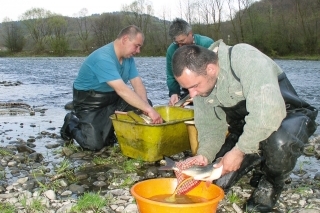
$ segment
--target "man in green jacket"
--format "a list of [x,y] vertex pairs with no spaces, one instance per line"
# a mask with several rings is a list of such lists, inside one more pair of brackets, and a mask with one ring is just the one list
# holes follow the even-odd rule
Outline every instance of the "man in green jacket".
[[173,56],[173,73],[179,84],[184,88],[188,89],[194,105],[195,115],[194,119],[198,134],[199,148],[194,158],[200,163],[205,165],[220,158],[221,159],[214,167],[223,166],[222,177],[217,180],[216,184],[227,190],[246,173],[255,167],[259,166],[261,171],[251,178],[250,184],[256,187],[243,209],[250,212],[253,210],[263,212],[270,212],[275,205],[283,189],[284,185],[295,165],[298,157],[302,154],[303,147],[316,129],[315,121],[318,111],[307,103],[300,99],[285,74],[275,62],[255,48],[247,44],[238,44],[232,47],[228,46],[220,40],[212,44],[209,49],[193,45],[189,45],[179,48]]
[[172,72],[172,57],[175,51],[180,47],[184,45],[195,44],[207,48],[214,42],[211,38],[197,34],[193,34],[191,26],[185,21],[181,19],[175,18],[170,26],[169,31],[169,35],[173,41],[170,45],[167,50],[166,57],[166,65],[167,85],[168,87],[170,100],[169,101],[169,105],[173,105],[180,100],[178,99],[185,96],[188,94],[188,91],[180,88],[180,86],[175,79]]

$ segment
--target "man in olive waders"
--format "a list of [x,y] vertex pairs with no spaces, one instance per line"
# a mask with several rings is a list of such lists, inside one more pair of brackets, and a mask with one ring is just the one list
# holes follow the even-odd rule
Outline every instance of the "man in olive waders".
[[[284,187],[285,183],[296,164],[298,157],[302,155],[304,145],[308,142],[308,138],[315,132],[317,126],[315,121],[318,111],[307,103],[300,99],[285,74],[275,62],[257,49],[247,44],[238,44],[231,47],[219,40],[211,45],[208,49],[194,45],[188,45],[178,48],[173,57],[173,72],[176,79],[182,87],[188,89],[194,104],[194,119],[198,134],[199,147],[196,156],[192,157],[200,164],[206,165],[218,158],[222,157],[215,167],[223,166],[222,176],[215,182],[226,191],[245,174],[254,167],[259,166],[261,171],[252,177],[251,184],[256,187],[244,206],[244,211],[270,212],[274,207]],[[225,132],[229,132],[227,138]]]

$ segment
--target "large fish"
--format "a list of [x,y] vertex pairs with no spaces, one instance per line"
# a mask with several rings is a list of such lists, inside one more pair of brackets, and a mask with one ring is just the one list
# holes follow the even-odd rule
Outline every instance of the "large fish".
[[166,165],[159,168],[159,170],[172,170],[179,171],[183,174],[190,177],[193,177],[194,180],[198,180],[210,182],[217,179],[221,177],[223,166],[216,168],[214,166],[215,163],[212,163],[205,166],[200,166],[196,165],[192,166],[187,169],[183,170],[180,171],[178,167],[176,167],[176,165],[175,161],[174,161],[169,158],[165,157],[165,159]]

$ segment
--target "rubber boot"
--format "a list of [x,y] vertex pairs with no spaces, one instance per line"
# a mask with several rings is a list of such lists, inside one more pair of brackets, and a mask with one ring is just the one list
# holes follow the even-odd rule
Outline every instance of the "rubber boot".
[[247,212],[272,212],[273,208],[275,205],[284,187],[284,183],[282,184],[272,184],[267,180],[265,176],[262,176],[257,188],[256,188],[247,201],[243,209]]
[[70,140],[72,139],[72,135],[71,133],[72,131],[78,124],[79,119],[75,116],[73,112],[69,112],[71,113],[67,113],[64,119],[64,123],[60,131],[61,137],[65,140],[71,141]]
[[[272,133],[268,139],[260,143],[260,147],[261,153],[265,160],[262,162],[261,171],[263,175],[258,185],[244,206],[244,210],[250,212],[254,211],[263,212],[270,212],[274,207],[284,187],[286,181],[289,177],[296,163],[297,159],[302,153],[303,143],[300,139],[307,140],[306,134],[301,134],[305,131],[304,125],[306,125],[305,119],[301,119],[298,117],[289,118],[287,117],[282,123],[281,127],[276,132]],[[291,135],[288,131],[288,129],[292,130]],[[302,122],[295,122],[293,121],[301,121]],[[291,125],[296,124],[295,127]],[[299,136],[299,139],[295,136]]]
[[255,167],[261,163],[262,159],[258,154],[246,154],[244,158],[240,167],[237,171],[231,172],[223,176],[217,180],[216,180],[215,184],[219,186],[223,189],[226,194],[232,186],[246,174],[250,171]]

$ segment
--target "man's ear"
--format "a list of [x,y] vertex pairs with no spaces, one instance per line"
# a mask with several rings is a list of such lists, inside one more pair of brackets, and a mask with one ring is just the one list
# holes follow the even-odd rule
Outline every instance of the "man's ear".
[[121,40],[122,44],[126,44],[124,43],[129,39],[128,35],[126,35],[122,37]]
[[216,76],[218,71],[218,69],[217,65],[213,64],[208,64],[206,69],[207,73],[207,75],[214,76]]

